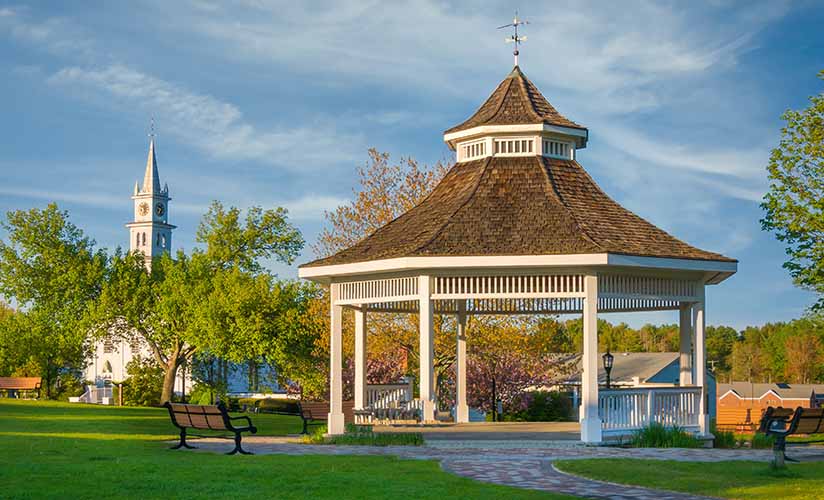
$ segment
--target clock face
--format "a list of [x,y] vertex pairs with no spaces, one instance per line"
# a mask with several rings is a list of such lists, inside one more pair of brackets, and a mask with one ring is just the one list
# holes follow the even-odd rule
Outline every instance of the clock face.
[[165,212],[165,208],[163,204],[158,202],[155,206],[155,212],[157,216],[162,216]]
[[138,209],[139,215],[143,216],[147,215],[149,211],[149,207],[148,203],[144,202],[139,205]]

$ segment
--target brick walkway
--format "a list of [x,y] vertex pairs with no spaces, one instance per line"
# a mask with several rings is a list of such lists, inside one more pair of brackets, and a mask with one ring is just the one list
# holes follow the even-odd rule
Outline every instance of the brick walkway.
[[[244,448],[257,454],[311,455],[372,455],[395,456],[408,459],[425,459],[438,460],[445,471],[484,482],[567,494],[588,498],[651,500],[671,500],[703,497],[595,481],[560,472],[553,465],[554,460],[596,458],[625,458],[707,462],[744,460],[769,462],[772,458],[772,450],[676,449],[629,449],[606,447],[571,446],[567,443],[557,446],[548,443],[543,448],[516,442],[452,442],[449,446],[391,447],[305,445],[295,443],[293,438],[254,437],[244,438]],[[793,447],[790,455],[803,461],[824,460],[824,447]],[[204,439],[195,443],[201,451],[230,451],[231,445],[224,440]]]

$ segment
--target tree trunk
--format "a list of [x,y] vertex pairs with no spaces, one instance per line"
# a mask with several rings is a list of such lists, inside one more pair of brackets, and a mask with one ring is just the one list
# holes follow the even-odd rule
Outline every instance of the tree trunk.
[[174,386],[178,365],[178,359],[170,359],[164,368],[164,378],[161,397],[161,403],[171,402],[174,394]]

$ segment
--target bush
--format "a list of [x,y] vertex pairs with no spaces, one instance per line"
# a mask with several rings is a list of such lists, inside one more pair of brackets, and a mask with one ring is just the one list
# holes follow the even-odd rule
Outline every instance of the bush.
[[653,423],[634,434],[631,442],[633,447],[644,448],[696,448],[701,446],[701,441],[691,434],[678,427],[666,427],[657,423]]
[[138,356],[128,363],[126,367],[128,378],[123,384],[123,399],[124,405],[135,406],[156,406],[160,404],[164,374],[163,370],[154,360],[147,358],[142,358]]
[[719,430],[714,422],[712,422],[710,431],[715,437],[713,444],[713,448],[726,448],[728,449],[737,447],[737,437],[733,431],[723,430]]
[[752,435],[751,447],[754,449],[761,449],[772,448],[774,444],[775,438],[774,436],[769,436],[759,432],[757,432]]
[[509,414],[503,416],[503,421],[509,421],[545,422],[550,421],[566,421],[570,420],[572,409],[571,399],[566,393],[540,391],[536,392],[528,393],[522,396],[527,409]]
[[359,425],[347,424],[344,435],[328,436],[323,435],[327,433],[327,426],[323,425],[316,428],[314,432],[303,438],[303,442],[309,444],[359,445],[376,446],[419,446],[423,445],[423,437],[421,433],[374,433],[371,425]]

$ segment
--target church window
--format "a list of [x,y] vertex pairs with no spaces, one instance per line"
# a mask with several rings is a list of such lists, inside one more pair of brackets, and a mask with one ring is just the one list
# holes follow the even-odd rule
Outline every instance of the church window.
[[140,233],[136,233],[136,237],[135,246],[138,247],[140,246]]
[[142,233],[142,246],[146,246],[146,232]]
[[114,342],[112,338],[106,338],[103,342],[103,352],[107,354],[114,352]]
[[161,235],[161,248],[166,248],[166,237],[165,235]]
[[156,237],[156,246],[160,247],[161,245],[161,236],[159,233]]

